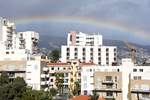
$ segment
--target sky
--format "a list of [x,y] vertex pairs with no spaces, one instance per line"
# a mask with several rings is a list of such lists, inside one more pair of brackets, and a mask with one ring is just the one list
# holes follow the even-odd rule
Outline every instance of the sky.
[[149,20],[150,12],[150,0],[0,0],[0,16],[11,20],[11,21],[16,23],[17,32],[18,31],[25,31],[29,30],[38,32],[41,35],[48,35],[53,36],[66,37],[68,32],[73,30],[76,31],[81,31],[87,33],[98,33],[102,34],[105,39],[120,40],[132,42],[140,44],[149,45],[150,43],[150,18]]

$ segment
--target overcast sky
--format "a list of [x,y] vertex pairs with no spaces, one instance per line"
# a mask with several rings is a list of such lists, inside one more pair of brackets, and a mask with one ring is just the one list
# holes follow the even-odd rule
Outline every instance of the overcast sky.
[[[79,21],[70,21],[64,22],[55,19],[55,21],[51,20],[50,21],[42,20],[27,21],[27,23],[16,23],[17,25],[17,31],[22,31],[31,30],[36,31],[40,33],[40,35],[47,35],[66,36],[66,33],[71,30],[74,30],[86,32],[98,32],[102,34],[107,39],[112,39],[129,40],[129,41],[138,43],[143,44],[150,44],[150,19],[149,20],[150,14],[150,0],[0,0],[0,16],[5,17],[12,20],[13,21],[17,22],[17,20],[26,19],[30,19],[30,17],[35,18],[38,16],[49,16],[50,19],[52,15],[53,16],[57,16],[57,18],[61,18],[61,16],[65,17],[73,17],[78,19],[80,17],[87,19],[95,20],[100,21],[118,23],[127,29],[129,28],[135,30],[140,30],[138,33],[137,35],[129,31],[130,32],[123,32],[119,30],[110,28],[111,27],[99,27],[86,23],[79,23]],[[149,38],[142,37],[138,34],[142,34],[142,32],[145,32],[147,37],[149,37]]]

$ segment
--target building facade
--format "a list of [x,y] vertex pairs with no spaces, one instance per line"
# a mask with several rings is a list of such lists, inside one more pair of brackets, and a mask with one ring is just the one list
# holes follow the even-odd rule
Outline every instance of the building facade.
[[88,95],[93,94],[93,91],[95,91],[99,96],[107,99],[126,100],[148,100],[150,96],[150,86],[149,81],[150,83],[150,79],[148,76],[150,75],[149,70],[150,72],[150,67],[148,66],[136,66],[132,63],[131,59],[123,59],[122,61],[122,65],[118,66],[90,66],[82,67],[81,76],[81,94],[84,95]]
[[65,45],[61,46],[61,61],[63,62],[67,62],[71,59],[78,59],[82,62],[92,62],[96,64],[102,65],[103,66],[108,65],[110,66],[116,63],[117,61],[117,47],[115,46],[103,46],[102,41],[102,36],[98,34],[96,35],[88,35],[84,33],[78,32],[80,33],[72,32],[68,34],[68,36],[67,45]]

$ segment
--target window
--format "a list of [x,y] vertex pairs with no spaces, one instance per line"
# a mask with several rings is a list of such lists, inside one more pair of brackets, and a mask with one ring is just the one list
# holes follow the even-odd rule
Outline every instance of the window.
[[76,51],[77,51],[77,48],[73,49]]
[[68,56],[71,54],[67,53],[67,57]]
[[109,59],[110,58],[106,58],[107,62]]
[[90,69],[90,72],[92,72],[92,69]]
[[99,47],[98,49],[99,53],[101,50]]
[[85,57],[81,58],[84,60],[85,60]]
[[53,79],[51,79],[51,82],[53,82]]
[[98,62],[99,65],[101,65],[101,62]]
[[106,85],[107,90],[108,89],[111,89],[112,87],[112,85]]
[[116,61],[116,58],[114,58],[114,61]]
[[140,72],[143,72],[143,69],[139,69]]
[[106,52],[110,51],[108,50],[110,49],[106,48]]
[[109,65],[109,62],[106,62],[107,65]]
[[109,53],[106,53],[106,56],[109,56]]
[[54,67],[52,67],[51,70],[54,70]]
[[67,52],[68,51],[71,49],[67,48]]
[[133,69],[133,72],[137,72],[137,69]]
[[106,96],[113,96],[113,92],[106,92]]
[[83,48],[83,51],[85,51],[85,48]]
[[116,52],[117,51],[115,47],[114,52]]
[[77,53],[73,54],[76,56],[77,56]]
[[64,83],[68,83],[68,79],[64,79]]
[[138,76],[138,80],[141,80],[142,79],[141,76]]
[[106,81],[112,81],[112,76],[106,76]]
[[6,52],[6,54],[9,54],[9,52]]
[[115,76],[115,82],[117,82],[117,76]]
[[93,48],[89,49],[92,51],[93,51]]
[[133,79],[136,80],[137,80],[137,76],[134,76]]
[[98,53],[98,56],[101,56],[101,53]]
[[101,60],[101,57],[98,57],[98,60]]

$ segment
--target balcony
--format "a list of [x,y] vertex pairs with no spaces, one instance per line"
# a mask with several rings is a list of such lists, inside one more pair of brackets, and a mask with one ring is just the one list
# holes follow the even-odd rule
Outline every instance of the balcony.
[[46,85],[47,81],[41,81],[41,85]]
[[113,80],[104,80],[103,79],[102,84],[114,84]]
[[132,88],[131,93],[150,93],[150,89],[144,89],[138,88],[140,89],[133,89]]
[[44,66],[43,71],[48,71],[49,70],[46,66],[45,68]]
[[45,78],[47,76],[45,74],[41,74],[41,78]]
[[49,78],[49,74],[47,74],[46,77]]
[[116,88],[114,85],[112,88],[108,87],[110,88],[104,87],[96,88],[95,91],[98,92],[121,92],[122,91],[121,88]]
[[106,96],[103,98],[113,100],[114,98],[114,96]]

